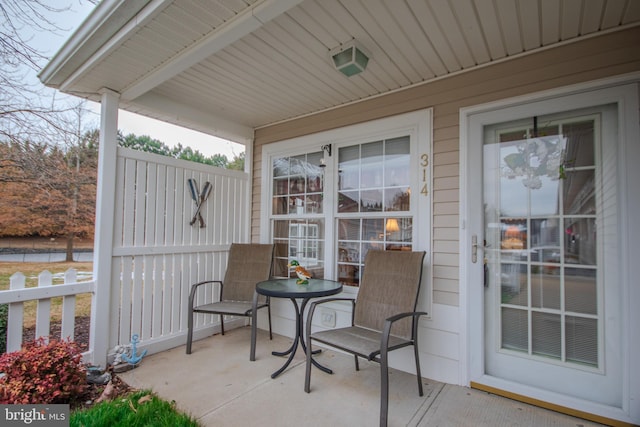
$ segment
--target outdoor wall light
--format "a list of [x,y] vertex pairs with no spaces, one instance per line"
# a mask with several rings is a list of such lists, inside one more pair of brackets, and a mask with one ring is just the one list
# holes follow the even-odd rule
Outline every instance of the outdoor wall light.
[[355,42],[355,40],[352,40],[330,51],[330,54],[335,68],[348,77],[358,74],[364,71],[367,65],[369,58],[364,49]]
[[323,157],[321,158],[319,166],[324,169],[327,165],[326,160],[324,155],[325,151],[330,158],[332,152],[332,148],[331,144],[321,145],[321,149],[323,152]]

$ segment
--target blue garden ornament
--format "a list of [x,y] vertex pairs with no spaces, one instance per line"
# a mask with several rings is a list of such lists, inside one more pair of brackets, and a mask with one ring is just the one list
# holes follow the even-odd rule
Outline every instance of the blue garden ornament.
[[140,355],[137,355],[137,345],[139,342],[139,337],[137,333],[132,336],[131,347],[131,355],[130,357],[125,354],[122,354],[122,359],[126,362],[132,365],[137,365],[147,353],[148,350],[145,349]]

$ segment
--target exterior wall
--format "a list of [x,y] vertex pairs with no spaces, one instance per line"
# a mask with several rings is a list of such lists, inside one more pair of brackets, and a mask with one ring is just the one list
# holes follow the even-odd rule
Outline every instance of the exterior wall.
[[[387,95],[338,108],[293,121],[259,129],[255,132],[251,231],[252,241],[260,240],[260,209],[262,188],[262,147],[269,143],[426,108],[433,108],[432,191],[432,225],[433,252],[431,257],[433,270],[431,319],[421,323],[420,334],[421,369],[424,377],[448,383],[468,385],[468,339],[465,320],[467,315],[460,298],[460,153],[459,110],[466,107],[639,71],[640,67],[640,27],[636,27],[510,59]],[[275,308],[274,329],[280,333],[292,335],[293,322],[287,320],[289,307]],[[391,360],[391,366],[411,372],[412,364],[407,352]]]
[[262,146],[269,143],[361,122],[430,107],[434,107],[433,126],[433,255],[433,303],[455,307],[459,304],[459,110],[465,107],[640,70],[640,26],[629,29],[591,38],[507,60],[469,72],[465,72],[384,96],[327,111],[316,115],[256,130],[255,134],[251,230],[252,240],[259,240],[262,157]]

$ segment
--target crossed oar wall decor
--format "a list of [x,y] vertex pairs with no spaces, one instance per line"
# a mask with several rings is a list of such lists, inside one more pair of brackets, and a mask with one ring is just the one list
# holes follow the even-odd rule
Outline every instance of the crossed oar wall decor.
[[204,228],[205,224],[203,218],[201,214],[201,210],[204,203],[208,198],[212,190],[211,184],[207,181],[204,186],[201,193],[198,191],[198,187],[197,182],[192,178],[188,178],[188,184],[191,195],[196,205],[196,210],[190,222],[190,225],[194,225],[196,221],[199,221],[200,228]]

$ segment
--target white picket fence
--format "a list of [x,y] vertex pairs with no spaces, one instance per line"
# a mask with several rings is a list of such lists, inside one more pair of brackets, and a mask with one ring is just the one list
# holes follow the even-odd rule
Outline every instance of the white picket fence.
[[[60,339],[74,339],[75,318],[76,310],[76,295],[95,292],[95,280],[77,282],[77,273],[75,269],[69,269],[64,274],[64,283],[53,285],[53,276],[50,272],[45,270],[39,274],[37,287],[25,288],[26,276],[20,272],[15,273],[10,277],[10,290],[0,291],[0,304],[8,304],[7,343],[7,352],[17,351],[23,346],[24,320],[24,304],[29,301],[37,301],[36,316],[35,338],[42,337],[49,337],[51,333],[51,298],[62,297],[61,318],[61,330]],[[89,348],[85,355],[91,353],[93,349]]]

